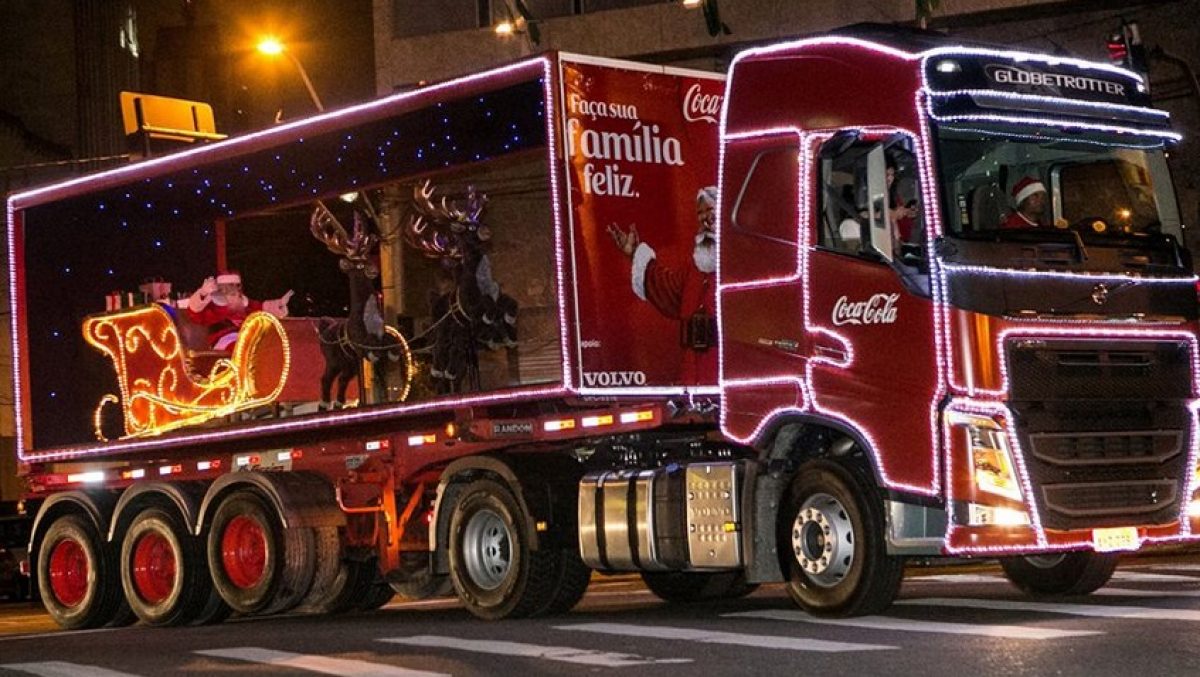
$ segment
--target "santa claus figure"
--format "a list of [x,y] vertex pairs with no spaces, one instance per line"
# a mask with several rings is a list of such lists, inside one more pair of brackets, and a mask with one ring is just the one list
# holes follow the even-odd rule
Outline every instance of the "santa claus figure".
[[660,263],[653,248],[640,240],[635,225],[627,233],[614,224],[607,229],[620,250],[632,259],[631,274],[632,291],[640,298],[650,303],[660,314],[680,322],[680,340],[685,352],[681,376],[684,383],[699,383],[702,375],[714,376],[717,370],[714,274],[716,267],[715,214],[717,194],[715,185],[699,190],[696,200],[697,227],[692,254],[692,265],[675,268]]
[[264,311],[281,318],[288,315],[287,304],[293,293],[291,289],[280,298],[262,302],[250,299],[243,293],[240,273],[230,271],[205,279],[200,288],[191,295],[187,302],[186,312],[190,321],[208,328],[208,343],[212,349],[225,351],[231,349],[237,338],[237,333],[246,317],[253,312]]

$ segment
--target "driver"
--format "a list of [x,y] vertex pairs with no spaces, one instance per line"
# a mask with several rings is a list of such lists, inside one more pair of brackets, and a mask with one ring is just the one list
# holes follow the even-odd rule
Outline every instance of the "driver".
[[1003,221],[1002,228],[1034,228],[1049,225],[1044,218],[1047,199],[1047,192],[1044,184],[1034,178],[1026,176],[1016,182],[1012,188],[1012,194],[1016,209]]

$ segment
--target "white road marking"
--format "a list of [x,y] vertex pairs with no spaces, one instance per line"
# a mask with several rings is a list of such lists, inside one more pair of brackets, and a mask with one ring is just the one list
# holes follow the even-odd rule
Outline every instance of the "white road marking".
[[1195,583],[1200,584],[1200,577],[1171,574],[1151,573],[1140,571],[1128,571],[1118,570],[1112,575],[1112,580],[1127,582],[1176,582]]
[[1106,634],[1100,631],[1066,630],[1052,628],[986,624],[935,622],[891,617],[873,616],[841,619],[819,618],[798,610],[762,610],[756,611],[721,614],[728,618],[755,618],[882,630],[980,636],[1013,639],[1047,640]]
[[625,667],[650,664],[673,663],[690,663],[693,659],[683,658],[657,659],[622,653],[614,653],[568,647],[560,647],[494,640],[472,640],[441,636],[420,635],[411,637],[383,638],[377,641],[403,645],[458,650],[479,653],[533,658],[603,667]]
[[756,635],[677,627],[602,623],[587,623],[554,627],[559,630],[588,632],[631,637],[691,641],[700,643],[721,644],[798,651],[831,652],[843,652],[894,649],[899,648],[892,646],[841,642],[771,635]]
[[[989,584],[1008,583],[1007,579],[1000,575],[974,574],[937,574],[939,575],[922,576],[906,579],[905,583],[913,582],[922,583],[944,583],[977,584],[984,583]],[[1196,583],[1200,584],[1200,577],[1183,575],[1152,573],[1140,571],[1125,571],[1119,570],[1113,573],[1112,580],[1127,582],[1145,582]]]
[[1093,596],[1143,597],[1144,598],[1200,598],[1200,590],[1147,590],[1116,588],[1104,588],[1092,593]]
[[1200,610],[1170,609],[1130,606],[1109,606],[1012,600],[995,600],[959,598],[921,598],[900,600],[894,603],[901,605],[949,607],[1017,611],[1028,611],[1092,617],[1144,620],[1200,621]]
[[12,670],[37,675],[41,677],[136,677],[131,674],[93,666],[59,661],[48,661],[46,662],[39,662],[0,664],[0,669]]
[[234,647],[230,648],[194,651],[199,655],[272,665],[326,674],[349,677],[445,677],[443,673],[416,670],[359,660],[300,654],[254,647]]

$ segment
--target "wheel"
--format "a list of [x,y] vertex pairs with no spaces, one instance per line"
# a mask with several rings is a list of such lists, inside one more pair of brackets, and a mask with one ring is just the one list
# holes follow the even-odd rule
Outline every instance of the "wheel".
[[432,574],[427,570],[422,570],[403,582],[399,583],[392,583],[391,587],[396,595],[407,601],[417,601],[431,598],[442,597],[452,594],[454,589],[449,576]]
[[558,570],[557,552],[550,550],[532,550],[522,527],[525,518],[516,500],[504,486],[492,480],[482,479],[468,484],[459,495],[450,519],[450,576],[459,597],[468,610],[478,617],[490,620],[527,616],[546,609],[554,599]]
[[139,619],[150,626],[173,626],[196,620],[216,593],[205,565],[203,542],[189,534],[186,528],[174,514],[158,508],[149,508],[135,516],[123,539],[120,557],[120,575],[126,601]]
[[642,572],[642,579],[648,589],[659,598],[671,602],[681,603],[727,599],[735,599],[749,594],[756,589],[757,585],[747,583],[743,573],[739,571],[719,572],[670,572]]
[[887,608],[898,593],[903,573],[903,559],[887,555],[881,501],[869,481],[856,475],[855,471],[830,461],[816,460],[802,465],[792,482],[785,507],[781,513],[779,540],[788,575],[787,588],[794,601],[812,614],[827,616],[850,616],[877,613]]
[[314,533],[310,528],[284,528],[274,510],[263,497],[251,491],[236,491],[224,499],[215,512],[207,540],[207,558],[213,584],[223,600],[234,610],[244,614],[271,614],[286,611],[298,605],[310,590],[315,570]]
[[1103,554],[1090,551],[1081,551],[1049,555],[1014,557],[1001,559],[1001,565],[1008,580],[1021,590],[1034,595],[1087,595],[1105,585],[1111,577],[1118,563],[1118,556],[1111,554]]
[[545,607],[534,615],[567,613],[583,598],[590,583],[592,571],[582,560],[576,548],[558,550],[556,568],[556,582],[553,587],[553,595]]
[[48,529],[40,545],[37,558],[37,577],[40,595],[47,610],[54,621],[66,629],[94,628],[109,624],[123,624],[132,616],[122,594],[117,557],[112,548],[104,541],[91,521],[79,515],[68,515],[56,519]]

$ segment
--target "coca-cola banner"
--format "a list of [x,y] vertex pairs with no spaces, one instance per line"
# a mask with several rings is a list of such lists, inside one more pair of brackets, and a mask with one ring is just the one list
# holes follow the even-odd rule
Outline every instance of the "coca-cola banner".
[[564,121],[577,311],[578,384],[586,388],[643,388],[715,386],[717,374],[715,299],[715,212],[718,148],[718,124],[723,92],[722,76],[596,60],[564,57],[562,67]]

